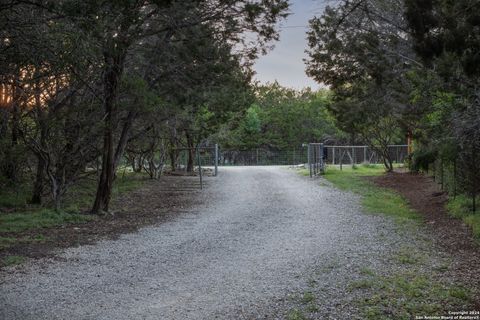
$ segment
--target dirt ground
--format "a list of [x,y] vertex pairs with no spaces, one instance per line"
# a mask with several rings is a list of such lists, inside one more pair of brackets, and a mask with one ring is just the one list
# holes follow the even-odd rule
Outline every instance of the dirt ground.
[[19,243],[4,250],[0,250],[0,259],[7,256],[16,255],[32,258],[50,257],[55,258],[54,249],[73,247],[87,244],[91,244],[104,239],[115,239],[121,234],[134,232],[141,227],[168,220],[177,214],[182,212],[183,208],[193,205],[198,201],[194,195],[200,191],[198,177],[188,176],[165,176],[158,180],[147,180],[142,187],[135,191],[126,193],[113,201],[112,206],[112,213],[103,216],[99,216],[90,222],[78,224],[69,224],[56,227],[32,230],[14,235],[20,238],[32,237],[42,235],[46,237],[46,241],[33,243]]
[[[414,209],[423,215],[426,224],[428,228],[432,233],[432,240],[443,248],[452,255],[452,263],[450,271],[454,277],[466,283],[476,283],[480,285],[480,246],[474,238],[470,228],[459,219],[454,218],[448,215],[445,205],[448,200],[448,195],[440,190],[439,185],[430,177],[420,174],[404,173],[394,172],[387,175],[371,178],[378,186],[393,189],[404,197]],[[480,306],[480,298],[479,296],[476,304]]]

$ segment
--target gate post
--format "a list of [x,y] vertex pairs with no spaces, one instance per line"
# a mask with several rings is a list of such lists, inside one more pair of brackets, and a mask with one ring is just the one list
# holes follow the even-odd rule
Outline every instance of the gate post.
[[199,172],[200,188],[202,191],[203,187],[203,179],[202,172],[201,161],[199,149],[198,145],[197,144],[196,150],[197,156],[198,168]]
[[322,142],[320,145],[320,173],[324,174],[325,165],[325,161],[324,156],[325,154],[324,145]]
[[312,172],[311,155],[311,145],[309,142],[307,151],[308,155],[308,161],[309,173],[311,179],[312,177]]
[[215,144],[215,163],[214,161],[215,168],[214,175],[217,176],[218,172],[218,161],[219,153],[218,144]]
[[352,147],[352,152],[351,161],[352,169],[355,165],[355,149],[356,148]]

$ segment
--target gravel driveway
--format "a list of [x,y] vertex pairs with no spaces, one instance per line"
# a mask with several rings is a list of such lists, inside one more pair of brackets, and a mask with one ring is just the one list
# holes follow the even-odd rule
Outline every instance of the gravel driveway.
[[64,250],[55,261],[36,262],[16,271],[3,274],[0,285],[0,319],[193,319],[282,318],[292,295],[305,289],[312,273],[324,282],[319,285],[329,288],[318,313],[333,317],[348,306],[341,303],[345,290],[346,282],[355,277],[355,270],[361,267],[383,268],[383,255],[412,240],[398,233],[393,223],[381,217],[361,214],[356,196],[342,192],[281,167],[222,168],[219,176],[208,181],[210,186],[201,194],[203,205],[192,208],[171,221],[142,229],[136,233],[122,236],[117,240],[102,241],[94,245]]

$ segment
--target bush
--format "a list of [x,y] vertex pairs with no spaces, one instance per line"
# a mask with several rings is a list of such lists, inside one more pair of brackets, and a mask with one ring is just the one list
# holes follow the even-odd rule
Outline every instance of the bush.
[[428,172],[430,167],[435,161],[437,157],[437,151],[431,150],[418,150],[413,153],[411,157],[410,168],[411,171],[415,172],[424,171]]

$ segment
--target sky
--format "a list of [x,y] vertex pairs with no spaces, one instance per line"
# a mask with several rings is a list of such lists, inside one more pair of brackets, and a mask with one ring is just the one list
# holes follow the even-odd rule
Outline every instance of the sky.
[[262,83],[278,81],[280,85],[297,89],[301,89],[305,87],[310,87],[313,89],[317,89],[321,86],[305,74],[305,65],[302,59],[307,57],[305,50],[307,47],[306,33],[309,20],[314,16],[319,16],[323,11],[324,5],[324,1],[318,0],[291,0],[290,10],[291,14],[284,21],[280,23],[280,40],[275,43],[275,48],[266,55],[259,58],[254,67],[256,74],[255,79]]

